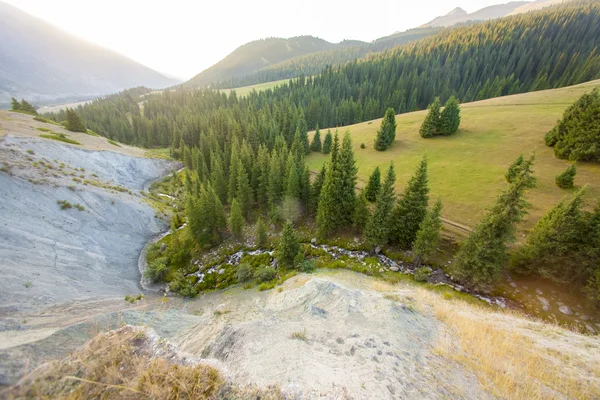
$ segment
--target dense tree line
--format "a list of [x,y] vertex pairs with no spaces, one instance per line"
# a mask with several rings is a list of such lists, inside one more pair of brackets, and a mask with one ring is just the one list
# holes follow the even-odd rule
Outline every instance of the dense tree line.
[[[389,107],[397,113],[423,109],[437,96],[444,102],[453,95],[465,102],[516,93],[571,85],[600,77],[600,55],[597,50],[600,40],[600,5],[596,2],[573,2],[542,11],[524,14],[464,27],[446,30],[407,46],[338,67],[328,67],[315,77],[300,77],[278,87],[239,98],[233,91],[229,96],[206,89],[189,91],[181,89],[152,94],[142,89],[128,91],[82,106],[79,112],[88,128],[117,141],[151,147],[172,145],[182,138],[188,146],[198,146],[201,138],[211,128],[219,136],[239,131],[255,144],[268,136],[272,146],[275,132],[281,132],[289,145],[295,133],[295,121],[302,112],[308,129],[340,126],[381,117]],[[57,120],[64,120],[64,115],[54,115]]]

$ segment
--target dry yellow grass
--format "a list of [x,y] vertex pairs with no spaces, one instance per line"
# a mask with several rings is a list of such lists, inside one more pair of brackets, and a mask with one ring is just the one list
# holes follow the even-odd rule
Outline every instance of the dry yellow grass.
[[443,322],[446,328],[440,332],[435,349],[436,353],[450,360],[456,361],[474,371],[483,387],[491,393],[501,398],[520,399],[591,399],[600,398],[600,342],[597,337],[590,337],[571,332],[555,325],[529,320],[517,313],[494,311],[488,308],[474,306],[461,301],[448,301],[429,291],[417,289],[419,303],[428,305],[436,318]]

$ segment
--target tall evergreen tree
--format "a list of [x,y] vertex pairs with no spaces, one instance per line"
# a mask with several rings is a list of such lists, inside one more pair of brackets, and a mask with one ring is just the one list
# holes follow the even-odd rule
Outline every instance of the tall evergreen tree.
[[352,220],[353,225],[357,230],[363,231],[370,217],[370,213],[367,200],[364,191],[358,196],[356,196],[355,205]]
[[393,108],[388,108],[386,111],[379,130],[378,130],[376,138],[374,144],[374,148],[379,151],[383,151],[387,149],[391,146],[395,139],[396,133],[396,120],[395,113]]
[[380,170],[378,165],[373,172],[370,177],[367,185],[365,188],[365,195],[367,200],[372,202],[376,200],[378,194],[381,187],[381,175]]
[[424,219],[419,228],[412,250],[413,256],[413,260],[416,266],[420,266],[421,262],[426,260],[431,256],[438,246],[440,239],[440,234],[442,226],[441,216],[442,204],[441,200],[438,200],[432,209],[428,211]]
[[322,145],[319,128],[317,124],[314,136],[310,146],[310,150],[313,152],[321,152],[322,146]]
[[392,241],[406,249],[410,249],[415,241],[417,233],[427,211],[429,197],[428,195],[429,191],[427,173],[427,159],[423,158],[413,176],[409,181],[407,186],[404,191],[403,195],[399,198],[392,215]]
[[352,143],[351,136],[348,131],[344,136],[340,153],[337,160],[338,180],[336,184],[338,187],[336,191],[338,195],[337,219],[340,227],[346,227],[352,225],[352,217],[356,202],[356,194],[357,170]]
[[13,97],[11,99],[11,107],[12,111],[20,111],[20,104],[18,100]]
[[239,168],[242,164],[239,155],[241,153],[239,144],[238,140],[234,138],[233,141],[230,154],[228,172],[229,170],[228,181],[228,186],[227,199],[230,204],[235,196],[238,189],[238,183],[237,179],[239,174]]
[[339,218],[340,184],[340,175],[338,162],[339,146],[339,141],[337,133],[336,133],[331,150],[330,161],[320,195],[317,213],[317,226],[318,230],[317,234],[320,239],[324,239],[334,231],[340,224]]
[[530,169],[523,169],[506,191],[499,196],[495,204],[466,240],[462,243],[458,252],[455,257],[453,275],[464,283],[477,288],[482,288],[494,282],[499,276],[508,258],[507,251],[507,243],[515,241],[516,224],[521,221],[528,205],[524,198],[526,191],[534,185]]
[[304,154],[309,154],[311,149],[310,150],[308,135],[308,130],[306,120],[302,111],[300,111],[299,116],[297,122],[297,129],[300,135],[300,141]]
[[230,230],[233,236],[238,240],[243,239],[243,234],[244,218],[242,213],[242,209],[239,202],[237,198],[234,198],[231,205],[229,222]]
[[440,114],[439,129],[439,133],[446,136],[451,135],[457,132],[460,125],[461,118],[460,115],[460,106],[457,97],[451,96],[446,103],[444,109]]
[[394,188],[396,177],[392,163],[389,168],[384,182],[382,187],[378,194],[374,213],[367,223],[365,232],[368,242],[374,246],[387,244],[389,240],[391,224],[391,215],[393,210],[395,198]]
[[261,217],[259,217],[256,224],[256,245],[260,248],[264,248],[267,244],[268,240],[268,236],[267,229]]
[[248,218],[252,207],[252,191],[249,182],[248,176],[242,163],[238,164],[237,180],[237,187],[236,196],[235,196],[238,200],[243,214],[246,219]]
[[523,166],[525,162],[523,155],[521,154],[509,167],[507,173],[505,174],[505,178],[508,183],[513,183],[513,182],[519,175],[522,170]]
[[419,132],[422,138],[430,138],[436,135],[438,131],[439,126],[440,114],[440,102],[439,98],[435,98],[434,102],[429,105],[428,110],[429,110]]
[[323,154],[328,154],[331,152],[332,142],[333,138],[330,130],[328,130],[324,139],[322,150]]
[[310,196],[311,201],[309,209],[311,213],[316,213],[319,202],[321,191],[325,180],[326,174],[326,167],[324,162],[321,169],[317,174],[313,183],[311,187],[311,198]]
[[301,249],[291,222],[286,220],[282,233],[281,239],[277,248],[276,257],[281,266],[290,268],[294,267],[294,263],[297,256]]
[[68,130],[75,132],[88,132],[83,122],[74,110],[70,108],[66,108],[66,118],[67,118],[65,126]]
[[221,157],[217,154],[211,152],[211,170],[210,177],[211,183],[221,202],[224,203],[227,201],[227,186],[225,178],[224,173]]

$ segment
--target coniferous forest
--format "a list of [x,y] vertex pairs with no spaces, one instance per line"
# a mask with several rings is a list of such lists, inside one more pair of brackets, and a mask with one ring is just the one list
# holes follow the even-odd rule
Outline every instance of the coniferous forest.
[[[415,264],[424,262],[439,240],[441,202],[429,197],[427,157],[422,159],[402,194],[393,192],[396,179],[393,164],[378,172],[363,194],[356,191],[357,169],[350,134],[323,132],[327,129],[386,116],[378,150],[385,150],[395,138],[394,114],[423,109],[433,103],[431,120],[422,137],[454,134],[460,122],[458,98],[464,102],[575,84],[600,77],[600,3],[578,2],[555,7],[545,12],[530,13],[450,30],[406,46],[339,67],[326,67],[317,77],[299,77],[282,86],[243,97],[206,88],[190,90],[181,88],[155,93],[140,87],[90,103],[76,110],[87,128],[116,141],[146,147],[170,147],[172,156],[183,161],[186,167],[185,187],[187,195],[185,213],[193,246],[208,248],[220,243],[229,234],[241,239],[244,225],[265,218],[284,225],[285,248],[278,250],[283,264],[293,268],[303,263],[290,222],[303,218],[315,222],[318,240],[326,240],[342,232],[359,232],[373,248],[389,245],[416,253]],[[508,249],[515,240],[516,226],[527,212],[526,192],[536,184],[532,158],[518,158],[507,173],[508,186],[456,253],[455,277],[468,286],[480,289],[495,283],[508,263],[521,273],[539,273],[558,280],[571,278],[550,263],[533,264],[526,260],[544,252],[543,243],[551,238],[562,245],[560,257],[574,257],[587,267],[572,280],[596,300],[600,298],[600,271],[593,261],[600,241],[598,210],[585,215],[578,198],[558,205],[538,226],[525,247],[509,260]],[[329,155],[329,160],[313,179],[305,161],[306,154],[319,150]],[[164,278],[165,267],[186,255],[175,252],[150,268],[156,281]],[[566,237],[555,234],[559,225],[570,223],[577,235]],[[308,131],[320,127],[318,142],[309,143]],[[49,115],[57,121],[66,120],[66,113]],[[180,291],[193,295],[193,290],[184,284]],[[439,112],[440,102],[447,103],[444,111]]]

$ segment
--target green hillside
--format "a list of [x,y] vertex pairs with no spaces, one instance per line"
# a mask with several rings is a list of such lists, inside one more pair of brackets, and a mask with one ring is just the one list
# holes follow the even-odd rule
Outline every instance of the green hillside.
[[[584,93],[600,86],[600,80],[590,82],[570,87],[502,97],[462,105],[462,121],[459,132],[455,136],[424,139],[420,137],[418,131],[426,112],[422,111],[398,115],[397,120],[398,127],[396,141],[388,151],[380,152],[374,150],[373,143],[381,119],[340,128],[341,133],[347,130],[351,131],[358,167],[359,186],[363,187],[376,166],[387,167],[390,161],[394,162],[397,174],[397,192],[402,189],[412,174],[418,162],[426,154],[429,160],[429,176],[433,198],[442,197],[444,204],[444,215],[450,220],[472,227],[479,221],[487,207],[491,206],[499,190],[506,187],[504,175],[509,165],[521,153],[536,152],[535,172],[538,179],[538,187],[529,193],[528,199],[532,206],[522,228],[530,228],[552,206],[570,192],[556,187],[554,183],[554,177],[571,163],[556,158],[551,148],[545,146],[543,138],[545,133],[551,129],[567,107]],[[576,186],[590,185],[588,199],[600,199],[600,164],[579,164],[576,180]],[[312,153],[306,158],[311,171],[317,171],[328,156]],[[367,149],[360,149],[361,142],[366,145]]]

